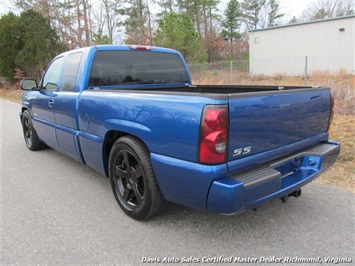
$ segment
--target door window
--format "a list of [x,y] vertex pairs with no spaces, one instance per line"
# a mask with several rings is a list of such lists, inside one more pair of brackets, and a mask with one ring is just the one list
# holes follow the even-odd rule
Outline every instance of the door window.
[[60,72],[63,64],[63,57],[62,57],[53,61],[47,70],[43,78],[42,84],[42,88],[48,90],[56,90],[58,81],[59,79]]

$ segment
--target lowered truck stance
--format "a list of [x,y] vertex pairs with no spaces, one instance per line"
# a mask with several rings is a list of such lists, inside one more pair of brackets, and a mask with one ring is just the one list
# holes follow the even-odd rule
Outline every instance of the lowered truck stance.
[[257,207],[274,199],[285,199],[290,196],[300,197],[300,188],[315,178],[334,163],[340,153],[340,146],[338,142],[328,140],[328,130],[332,119],[333,105],[330,89],[322,87],[227,86],[207,85],[193,87],[186,64],[179,52],[170,49],[142,46],[112,46],[107,45],[83,48],[60,54],[51,62],[39,84],[34,80],[24,80],[20,86],[26,91],[23,96],[20,116],[26,145],[31,150],[37,150],[49,146],[109,177],[114,195],[119,205],[126,214],[135,219],[149,219],[162,210],[166,201],[222,214],[233,214]]

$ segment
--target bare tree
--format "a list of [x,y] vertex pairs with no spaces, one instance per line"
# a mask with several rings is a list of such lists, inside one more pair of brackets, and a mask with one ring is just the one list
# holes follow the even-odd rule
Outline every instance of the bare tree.
[[[105,32],[107,32],[109,39],[109,40],[111,44],[113,43],[115,38],[115,34],[118,30],[118,28],[120,24],[120,11],[122,7],[122,1],[120,0],[101,0],[101,8],[99,9],[103,14],[104,18],[103,19],[104,23],[106,26]],[[103,27],[101,30],[104,31]]]
[[32,9],[42,14],[56,31],[60,37],[62,42],[70,48],[81,47],[91,45],[92,41],[92,37],[91,0],[13,0],[13,2],[19,9],[26,10]]
[[343,16],[350,15],[354,14],[355,4],[354,0],[318,0],[309,4],[307,8],[303,13],[301,19],[303,21],[307,21],[337,17]]

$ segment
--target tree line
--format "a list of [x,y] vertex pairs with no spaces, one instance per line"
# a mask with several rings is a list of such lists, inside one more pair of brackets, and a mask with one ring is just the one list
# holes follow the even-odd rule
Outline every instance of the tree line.
[[[58,0],[13,0],[14,5],[22,11],[20,15],[16,15],[10,12],[0,18],[0,75],[13,82],[24,76],[29,76],[39,78],[46,66],[54,55],[66,50],[90,45],[120,43],[136,44],[160,46],[172,48],[180,51],[188,62],[214,62],[226,60],[248,59],[249,54],[248,41],[248,31],[252,29],[269,27],[278,25],[285,14],[280,9],[280,3],[276,0],[229,0],[224,7],[219,0]],[[294,23],[311,20],[354,14],[354,2],[350,0],[316,0],[310,5],[300,18],[294,18],[288,23]]]

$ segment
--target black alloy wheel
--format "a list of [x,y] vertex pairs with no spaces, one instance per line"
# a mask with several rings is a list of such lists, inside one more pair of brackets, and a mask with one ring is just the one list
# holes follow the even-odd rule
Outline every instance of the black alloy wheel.
[[130,217],[137,220],[143,220],[148,219],[156,215],[164,209],[165,203],[156,180],[150,159],[150,155],[145,145],[139,140],[132,136],[123,136],[114,143],[109,156],[109,174],[112,190],[117,201],[122,210]]
[[23,128],[25,141],[27,146],[30,147],[32,146],[33,140],[32,142],[33,135],[33,131],[31,123],[29,121],[29,117],[26,115],[24,115],[23,120]]
[[42,149],[46,147],[44,143],[39,140],[38,136],[34,127],[32,121],[30,114],[28,110],[25,110],[22,115],[22,121],[21,119],[23,129],[23,133],[26,145],[30,150],[34,151]]
[[121,203],[126,209],[130,211],[134,211],[138,209],[141,205],[144,199],[145,190],[144,177],[144,173],[142,165],[138,159],[134,154],[127,150],[121,150],[117,155],[115,159],[115,185],[116,193]]

